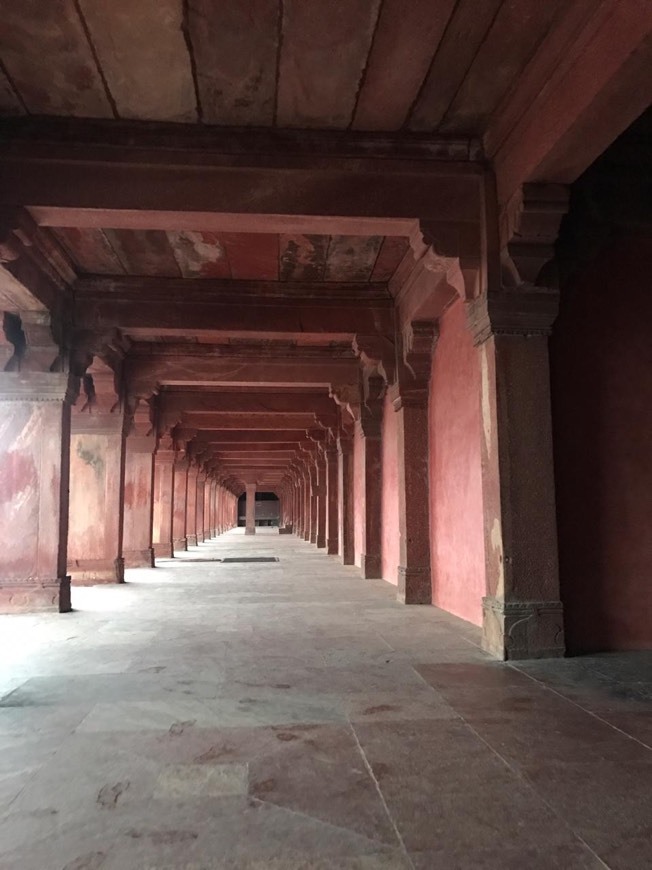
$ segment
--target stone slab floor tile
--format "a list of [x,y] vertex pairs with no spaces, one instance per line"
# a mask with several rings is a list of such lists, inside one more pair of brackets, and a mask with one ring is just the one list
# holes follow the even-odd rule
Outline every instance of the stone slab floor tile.
[[[307,543],[269,530],[252,538],[233,531],[153,570],[128,571],[126,585],[73,588],[74,613],[0,618],[0,814],[0,869],[5,870],[348,870],[503,870],[512,868],[582,870],[638,870],[652,866],[649,797],[652,791],[645,740],[627,738],[649,735],[648,659],[592,657],[589,666],[570,661],[501,665],[479,649],[479,629],[431,607],[401,607],[390,584],[361,580],[356,568],[342,566]],[[278,564],[226,565],[211,560],[240,555],[277,555]]]

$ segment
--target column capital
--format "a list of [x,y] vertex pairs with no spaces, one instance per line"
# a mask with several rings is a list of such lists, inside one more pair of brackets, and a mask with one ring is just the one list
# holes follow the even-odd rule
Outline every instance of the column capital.
[[399,336],[399,346],[400,356],[397,371],[397,380],[392,392],[392,404],[396,411],[408,406],[423,407],[428,403],[433,354],[438,336],[437,325],[431,320],[422,320],[408,322]]
[[474,344],[480,345],[493,335],[532,336],[547,336],[551,334],[553,324],[557,316],[559,307],[559,293],[556,289],[525,284],[516,287],[490,291],[467,304],[467,325],[472,335]]

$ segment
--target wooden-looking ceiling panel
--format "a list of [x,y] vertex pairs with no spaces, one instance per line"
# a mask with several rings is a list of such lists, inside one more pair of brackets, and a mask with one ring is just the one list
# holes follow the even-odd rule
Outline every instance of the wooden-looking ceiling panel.
[[231,268],[231,274],[234,279],[255,280],[278,280],[279,258],[279,238],[277,234],[235,233],[220,233],[220,239],[224,245]]
[[113,117],[113,112],[73,0],[52,0],[46,3],[35,0],[1,0],[0,5],[3,26],[0,30],[0,55],[7,71],[29,111],[36,114],[89,117]]
[[132,230],[106,229],[104,231],[111,244],[130,275],[151,275],[159,277],[180,277],[181,273],[166,232],[158,230]]
[[325,273],[325,281],[368,281],[373,269],[383,240],[383,236],[370,236],[366,237],[333,235],[331,239],[328,254]]
[[277,123],[279,127],[329,128],[346,128],[351,121],[358,89],[366,62],[378,14],[379,0],[285,0],[283,5],[282,46],[279,69]]
[[374,266],[371,276],[371,281],[388,281],[394,274],[406,253],[409,247],[409,240],[405,237],[386,236],[384,239]]
[[68,252],[79,270],[84,273],[103,275],[122,274],[125,270],[103,230],[91,228],[53,228],[52,231]]
[[507,0],[502,5],[463,82],[440,125],[441,132],[462,135],[471,135],[484,132],[493,111],[519,76],[549,29],[559,9],[567,0]]
[[231,278],[231,271],[225,248],[217,233],[213,232],[182,231],[176,232],[171,231],[167,233],[176,260],[183,276],[187,278]]
[[173,121],[196,121],[196,98],[189,55],[182,30],[183,16],[181,0],[78,0],[86,21],[109,88],[121,117]]
[[408,123],[409,128],[415,131],[431,132],[437,129],[449,106],[460,86],[503,0],[460,0],[450,20]]
[[208,123],[227,125],[243,125],[272,126],[274,118],[280,6],[279,0],[194,0],[189,6],[188,26],[191,45],[196,64],[198,88],[203,120]]
[[408,4],[402,0],[384,0],[355,113],[353,128],[372,131],[398,130],[404,123],[427,73],[455,4],[455,0],[442,0],[435,4],[430,0],[412,0]]
[[280,264],[280,281],[316,281],[323,280],[330,236],[321,235],[281,234],[279,238]]
[[15,116],[25,114],[25,110],[18,96],[4,73],[0,69],[0,116]]

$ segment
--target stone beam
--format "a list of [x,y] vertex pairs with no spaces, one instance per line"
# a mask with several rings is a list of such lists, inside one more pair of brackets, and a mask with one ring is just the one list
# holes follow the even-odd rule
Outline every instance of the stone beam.
[[[161,417],[162,425],[173,425],[180,420],[183,428],[215,431],[234,430],[243,431],[248,429],[259,430],[293,429],[298,430],[304,430],[315,425],[315,415],[312,411],[289,413],[223,413],[218,412],[206,413],[202,412],[196,413],[188,412],[181,415],[164,412]],[[333,412],[333,426],[336,422],[336,416]]]
[[[40,222],[68,221],[67,226],[80,226],[80,210],[100,209],[130,213],[135,226],[143,228],[144,211],[193,213],[233,215],[315,216],[345,218],[393,218],[406,221],[419,216],[445,221],[477,221],[481,208],[484,169],[467,145],[457,149],[458,160],[451,160],[446,148],[441,154],[450,159],[438,159],[435,153],[399,157],[388,154],[378,157],[332,155],[326,149],[317,158],[314,148],[291,150],[280,139],[268,141],[263,151],[254,148],[243,151],[243,137],[221,146],[218,130],[200,142],[192,131],[169,129],[168,144],[161,146],[161,134],[138,124],[104,125],[92,122],[21,121],[14,119],[3,128],[0,152],[0,202],[38,207],[33,213]],[[197,229],[213,229],[204,221]],[[117,227],[115,220],[100,225]],[[177,224],[170,229],[191,228]]]
[[175,413],[209,414],[217,413],[221,415],[243,413],[250,415],[305,412],[310,413],[333,413],[337,410],[335,403],[325,392],[321,394],[309,393],[275,393],[269,391],[240,393],[164,391],[160,398],[160,407],[164,412]]
[[197,443],[209,443],[221,449],[223,445],[278,444],[294,444],[306,441],[306,429],[250,430],[202,430],[200,435],[197,430],[189,427],[180,427],[175,431],[178,438],[189,440],[195,438]]
[[139,397],[148,397],[162,386],[207,385],[222,385],[241,384],[245,386],[263,385],[292,386],[322,386],[330,389],[333,384],[356,385],[358,378],[358,363],[355,359],[293,353],[287,353],[282,356],[267,357],[259,350],[255,359],[254,354],[239,356],[228,349],[216,352],[210,345],[192,354],[188,353],[188,349],[173,351],[167,346],[164,353],[158,353],[155,347],[146,355],[132,355],[125,362],[125,374],[129,392]]

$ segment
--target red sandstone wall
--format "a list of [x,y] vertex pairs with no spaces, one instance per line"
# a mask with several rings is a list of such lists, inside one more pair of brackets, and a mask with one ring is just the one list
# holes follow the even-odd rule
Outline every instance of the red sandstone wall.
[[361,557],[363,545],[363,529],[364,483],[364,464],[363,439],[356,425],[353,442],[353,496],[354,518],[354,561],[356,566],[361,567]]
[[440,322],[440,335],[434,355],[429,406],[430,426],[430,479],[431,553],[433,580],[433,603],[442,608],[474,623],[481,624],[485,574],[481,466],[481,438],[479,360],[466,327],[463,302],[458,301],[446,313]]
[[650,285],[652,270],[652,235],[616,241],[562,291],[561,310],[551,342],[551,366],[561,591],[565,609],[567,649],[574,652],[652,647],[652,291]]
[[397,416],[390,399],[386,395],[383,410],[382,445],[382,574],[385,580],[395,585],[398,585],[399,545],[398,477],[397,430]]

